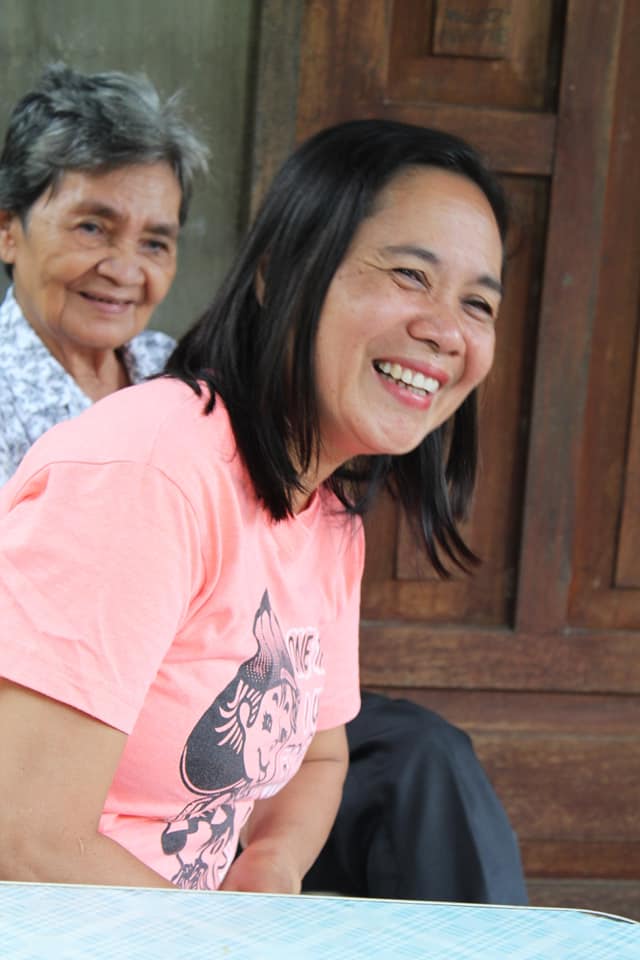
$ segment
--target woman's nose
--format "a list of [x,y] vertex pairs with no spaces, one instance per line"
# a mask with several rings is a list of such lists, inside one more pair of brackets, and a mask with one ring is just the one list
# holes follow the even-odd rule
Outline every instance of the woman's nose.
[[127,253],[123,251],[104,258],[97,264],[97,272],[101,275],[122,286],[129,286],[141,283],[145,277],[137,253]]
[[424,312],[410,320],[407,326],[408,332],[412,338],[423,341],[429,345],[437,352],[445,354],[458,354],[464,351],[465,343],[460,319],[452,306],[441,302],[432,304]]

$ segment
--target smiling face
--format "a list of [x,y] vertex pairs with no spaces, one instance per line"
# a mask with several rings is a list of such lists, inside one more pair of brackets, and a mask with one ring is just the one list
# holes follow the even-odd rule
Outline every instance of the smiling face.
[[12,266],[16,299],[26,318],[53,354],[63,361],[71,353],[111,351],[144,330],[154,309],[165,296],[175,275],[181,192],[177,179],[167,163],[124,166],[107,173],[66,172],[55,189],[48,188],[31,207],[24,223],[18,216],[0,211],[0,257]]
[[360,224],[345,258],[334,275],[323,306],[317,335],[315,371],[319,406],[321,450],[318,482],[347,460],[361,454],[403,454],[415,448],[427,434],[447,420],[487,374],[493,361],[495,333],[494,326],[501,298],[502,241],[490,204],[478,186],[463,176],[439,169],[423,167],[402,172],[381,192],[374,213]]

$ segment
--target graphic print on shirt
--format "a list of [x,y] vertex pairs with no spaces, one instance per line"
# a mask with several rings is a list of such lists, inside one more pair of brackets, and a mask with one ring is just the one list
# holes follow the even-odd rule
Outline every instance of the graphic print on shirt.
[[216,698],[191,731],[182,753],[180,773],[182,781],[189,790],[198,796],[167,824],[162,834],[162,852],[176,858],[176,872],[170,879],[181,888],[216,889],[220,884],[235,853],[237,835],[243,824],[237,822],[236,801],[271,796],[291,778],[299,766],[314,733],[324,670],[317,629],[293,629],[284,636],[265,590],[253,624],[253,634],[258,649],[251,658],[242,663],[233,679]]

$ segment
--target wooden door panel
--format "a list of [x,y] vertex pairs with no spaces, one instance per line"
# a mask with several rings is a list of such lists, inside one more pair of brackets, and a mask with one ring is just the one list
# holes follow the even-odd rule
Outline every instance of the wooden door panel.
[[366,8],[349,0],[306,0],[300,42],[301,56],[296,115],[296,138],[303,139],[326,125],[374,112],[384,100],[387,63],[389,0],[368,0]]
[[[451,100],[440,102],[422,79],[421,96],[410,90],[411,103],[401,101],[402,89],[393,89],[393,78],[411,59],[405,25],[416,26],[429,50],[433,43],[434,16],[461,15],[452,5],[408,2],[368,4],[365,18],[359,4],[312,0],[306,6],[302,45],[313,50],[302,62],[297,130],[298,137],[306,136],[319,127],[347,117],[374,113],[434,126],[445,126],[468,137],[468,118],[478,129],[478,146],[506,173],[505,180],[514,212],[515,227],[511,237],[505,299],[501,312],[495,365],[481,398],[481,459],[485,467],[468,529],[471,544],[485,561],[473,578],[457,577],[446,583],[437,580],[415,550],[411,533],[389,504],[381,505],[368,522],[368,562],[363,601],[364,618],[427,619],[433,623],[454,621],[502,626],[512,623],[532,377],[540,273],[544,254],[548,185],[542,174],[550,171],[553,125],[544,117],[544,137],[521,136],[532,115],[520,113],[521,131],[513,130],[513,109],[506,130],[486,113]],[[513,15],[514,42],[509,48],[520,71],[532,63],[558,59],[550,53],[549,26],[560,5],[528,5],[523,22]],[[514,145],[533,140],[537,146],[514,164],[519,174],[525,168],[539,176],[509,176]],[[475,19],[495,16],[480,5],[474,14]],[[540,55],[537,59],[522,52],[533,44]],[[539,16],[536,31],[521,27]],[[449,66],[465,58],[446,55]],[[447,112],[455,114],[456,122],[447,123]],[[375,558],[385,556],[383,572]],[[440,67],[443,56],[434,57]]]
[[[603,251],[598,280],[595,322],[591,347],[589,385],[585,423],[585,436],[578,489],[570,616],[572,624],[584,628],[640,629],[640,269],[640,166],[637,161],[640,146],[640,72],[637,68],[637,50],[640,43],[640,16],[636,5],[628,4],[621,32],[621,48],[604,216]],[[640,658],[640,637],[635,655]]]
[[[581,456],[593,454],[585,438],[593,412],[587,405],[592,336],[597,329],[595,305],[599,288],[611,293],[611,281],[599,285],[601,251],[610,247],[604,218],[612,138],[629,144],[639,104],[633,52],[638,42],[638,0],[526,4],[530,36],[506,47],[502,59],[433,54],[433,29],[452,10],[459,24],[461,5],[410,0],[369,0],[365,17],[360,4],[345,0],[310,0],[304,5],[297,121],[298,138],[339,119],[375,114],[444,127],[471,137],[505,175],[537,174],[540,190],[547,191],[546,174],[553,174],[536,353],[527,351],[528,369],[521,366],[519,430],[530,430],[525,458],[520,440],[503,431],[501,418],[484,417],[483,449],[495,451],[481,481],[471,535],[483,534],[479,551],[489,559],[485,582],[438,584],[416,566],[406,531],[386,507],[373,524],[374,556],[369,555],[363,614],[369,618],[427,619],[433,623],[461,619],[485,626],[511,623],[524,634],[555,635],[568,627],[627,628],[638,625],[636,591],[619,589],[609,603],[601,604],[600,585],[608,590],[615,576],[612,536],[604,540],[600,526],[589,535],[588,507],[578,507]],[[483,108],[460,102],[462,86],[447,74],[453,62],[465,60],[464,70],[506,63],[511,55],[531,68],[533,88],[542,63],[546,64],[545,82],[526,110],[503,109],[497,96]],[[498,406],[507,423],[513,408],[513,385],[500,385],[499,377],[510,368],[498,358],[494,378]],[[529,304],[538,298],[540,250],[534,267],[524,259],[514,273],[528,290]],[[627,486],[621,561],[632,551],[636,496]],[[598,524],[607,516],[619,523],[622,473],[611,504],[597,506]],[[510,12],[510,5],[476,3],[463,5],[476,22],[495,8]],[[498,351],[524,320],[520,299],[517,318],[506,313],[507,331],[501,330]],[[614,402],[624,385],[628,364],[616,365],[611,407],[618,412],[623,408]],[[449,77],[441,86],[425,83],[424,63],[428,60]],[[411,98],[403,100],[393,78],[403,75],[420,78],[420,88],[404,90]],[[636,143],[619,150],[621,167],[638,169]],[[627,431],[624,415],[611,416],[607,407],[604,431]],[[495,477],[503,493],[505,512],[490,497],[488,477]],[[527,378],[534,378],[531,423],[527,415]],[[526,458],[526,493],[520,509],[520,475]],[[559,40],[563,39],[562,76],[558,85]],[[605,409],[595,380],[596,414]],[[624,265],[637,271],[634,255],[624,255]],[[512,558],[514,536],[519,538],[518,564]],[[525,48],[538,50],[536,56],[517,57]],[[606,339],[603,358],[616,346]],[[628,251],[614,237],[610,248]],[[634,459],[629,461],[631,485],[635,474]],[[628,337],[628,314],[620,320]],[[601,432],[591,447],[600,447]],[[382,543],[380,530],[390,538]]]
[[440,103],[534,111],[553,109],[562,43],[562,23],[565,3],[559,0],[418,0],[396,0],[392,7],[387,95],[391,100],[417,102],[431,100]]
[[[486,107],[461,102],[463,86],[449,78],[439,101],[437,88],[424,82],[403,101],[393,83],[409,63],[428,60],[446,72],[453,62],[465,60],[464,71],[477,59],[482,69],[501,61],[430,54],[435,15],[454,7],[406,0],[371,0],[363,17],[361,5],[345,0],[311,0],[305,6],[300,77],[296,135],[304,137],[325,124],[349,117],[375,114],[448,128],[473,138],[497,167],[511,177],[513,196],[525,197],[527,188],[512,177],[526,170],[537,175],[537,202],[532,204],[528,242],[542,245],[513,269],[511,284],[520,283],[518,303],[505,305],[495,372],[487,387],[489,404],[493,391],[500,416],[483,418],[483,458],[492,465],[482,476],[473,522],[480,552],[489,562],[473,579],[440,584],[418,570],[405,527],[386,513],[384,526],[391,538],[385,545],[376,537],[376,553],[385,552],[391,559],[391,578],[379,581],[376,560],[367,573],[363,608],[365,618],[426,619],[433,623],[464,620],[485,626],[513,624],[525,632],[564,630],[568,611],[576,481],[587,380],[585,365],[593,321],[593,294],[602,234],[602,212],[624,0],[607,5],[571,3],[566,11],[567,37],[561,87],[558,94],[557,73],[564,3],[527,4],[538,26],[512,48],[518,64],[531,67],[533,88],[538,74],[531,64],[547,64],[543,93],[521,110],[504,108],[495,94]],[[545,226],[547,173],[554,172],[550,234],[545,240],[545,290],[541,310],[543,339],[534,345],[529,338],[536,327],[537,298],[543,253],[540,225]],[[529,398],[527,391],[535,368],[535,390],[532,418],[534,430],[526,454]],[[589,51],[589,88],[582,84],[585,51]],[[519,369],[520,383],[500,383],[500,378]],[[527,494],[522,504],[522,469],[528,465]],[[553,145],[562,151],[562,164],[554,170]],[[520,55],[525,47],[538,50],[537,57]],[[557,100],[558,117],[549,112]],[[501,362],[500,351],[508,353],[507,363]],[[411,48],[419,35],[421,50]],[[517,330],[522,337],[512,350]],[[529,109],[534,100],[541,112]],[[483,14],[480,3],[473,16]]]
[[[444,129],[468,139],[481,149],[495,169],[520,174],[549,175],[552,170],[556,121],[553,113],[524,111],[487,104],[480,109],[451,96],[441,100],[424,83],[418,93],[405,99],[395,95],[389,85],[395,69],[393,57],[396,52],[400,63],[405,53],[401,36],[393,48],[390,33],[392,20],[397,30],[402,30],[402,19],[409,10],[406,0],[367,0],[365,16],[362,4],[347,0],[309,0],[305,3],[300,45],[305,54],[301,59],[296,114],[296,139],[301,140],[326,125],[359,116],[380,116]],[[424,2],[414,6],[428,35],[430,3]],[[554,0],[551,5],[554,24],[560,17],[564,4]],[[557,65],[552,57],[548,57],[549,70],[555,74]],[[438,67],[452,58],[437,57]],[[547,76],[546,86],[553,91],[553,84]]]
[[[584,436],[591,339],[593,334],[604,233],[604,214],[616,93],[624,3],[569,3],[558,113],[558,128],[538,338],[534,391],[515,622],[517,630],[557,634],[567,629],[576,518],[576,495]],[[589,83],[585,82],[585,62],[589,62]]]

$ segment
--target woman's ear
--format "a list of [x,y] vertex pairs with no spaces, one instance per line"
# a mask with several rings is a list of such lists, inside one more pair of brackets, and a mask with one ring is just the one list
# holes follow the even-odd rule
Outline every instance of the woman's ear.
[[0,260],[12,265],[15,261],[16,243],[16,231],[20,224],[19,219],[16,214],[6,210],[0,210]]

